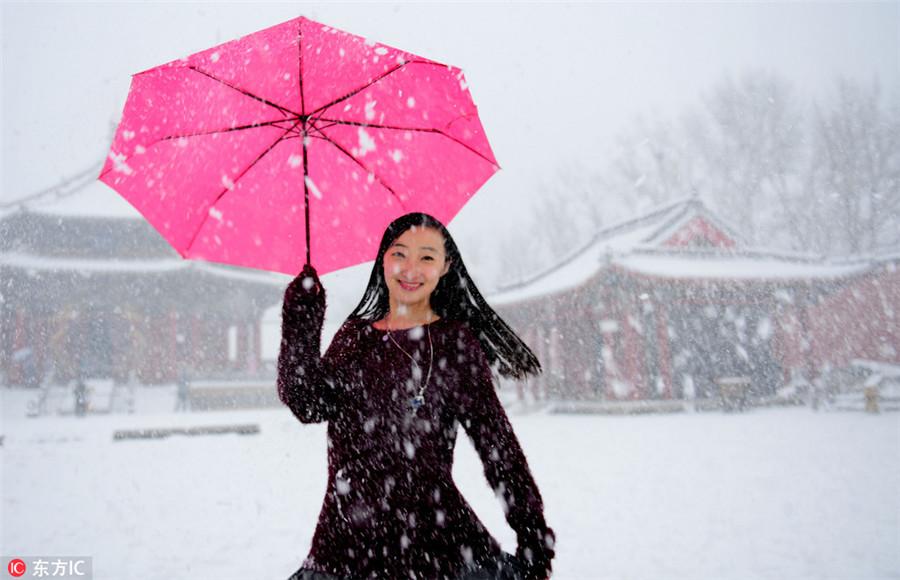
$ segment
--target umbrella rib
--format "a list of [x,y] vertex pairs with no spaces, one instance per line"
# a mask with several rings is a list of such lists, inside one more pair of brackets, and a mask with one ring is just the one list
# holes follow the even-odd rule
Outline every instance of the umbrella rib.
[[190,66],[189,69],[194,71],[224,85],[250,98],[258,101],[274,108],[286,114],[301,116],[299,114],[273,102],[230,83],[214,75],[195,66]]
[[205,136],[220,133],[226,133],[234,131],[246,130],[268,126],[277,126],[278,124],[287,122],[294,124],[287,131],[294,129],[298,123],[297,119],[286,118],[272,121],[262,122],[239,126],[191,133],[186,133],[171,135],[160,138],[158,142],[186,137],[192,137]]
[[354,163],[356,164],[386,189],[390,194],[394,196],[400,204],[405,210],[405,206],[402,200],[395,190],[376,173],[367,167],[355,156],[349,152],[343,147],[316,128],[318,137],[329,143],[350,159]]
[[446,66],[422,60],[411,60],[402,62],[350,92],[327,103],[319,107],[309,115],[313,117],[319,112],[323,111],[339,103],[352,97],[377,83],[385,78],[410,64],[423,64],[444,67]]
[[[299,119],[292,128],[287,130],[266,149],[255,158],[234,180],[235,184],[261,160],[265,156],[280,143],[290,136],[291,130],[301,123]],[[184,250],[184,256],[191,250],[196,240],[209,218],[210,214],[208,211],[196,229],[189,243]],[[232,188],[226,186],[216,197],[212,203],[209,208],[213,208]]]
[[298,87],[300,99],[300,104],[302,112],[305,112],[305,99],[303,77],[303,37],[302,26],[298,26],[298,58],[297,62],[298,68]]
[[[474,153],[492,165],[498,165],[492,160],[474,148],[454,137],[447,134],[442,129],[408,127],[383,125],[379,125],[361,122],[348,121],[320,118],[316,121],[323,121],[337,125],[343,125],[395,131],[405,131],[436,134],[440,135],[452,141]],[[452,122],[447,124],[448,127]]]
[[[439,132],[447,138],[453,141],[474,153],[495,167],[499,167],[495,160],[491,160],[483,154],[472,147],[456,138],[448,135],[441,130]],[[456,120],[473,115],[470,113],[459,116],[446,124],[445,128],[450,127]]]

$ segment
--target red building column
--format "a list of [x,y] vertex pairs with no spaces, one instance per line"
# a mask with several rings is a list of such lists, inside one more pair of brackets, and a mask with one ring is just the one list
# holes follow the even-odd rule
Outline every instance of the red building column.
[[672,388],[672,374],[670,349],[667,326],[667,312],[661,304],[656,305],[657,320],[658,368],[663,382],[664,388],[663,397],[667,399],[671,399],[673,395]]
[[602,343],[600,356],[602,357],[603,384],[605,385],[605,399],[617,398],[614,387],[621,381],[619,370],[619,365],[615,355],[617,346],[618,334],[620,327],[620,322],[610,318],[601,319],[600,326],[600,330],[602,337]]
[[632,389],[629,398],[634,400],[646,398],[646,389],[643,383],[643,373],[641,371],[640,364],[642,352],[641,343],[639,334],[634,327],[632,313],[634,309],[630,306],[623,309],[623,322],[624,326],[623,330],[625,369],[626,378]]
[[815,337],[810,319],[810,308],[809,301],[807,296],[802,296],[798,298],[800,303],[798,312],[801,331],[800,344],[800,352],[807,375],[807,379],[814,388],[818,389],[818,366],[815,355],[814,348]]
[[12,384],[24,384],[25,380],[24,365],[25,359],[22,352],[26,345],[27,313],[24,307],[20,307],[16,311],[12,341],[12,358],[10,366],[8,381]]

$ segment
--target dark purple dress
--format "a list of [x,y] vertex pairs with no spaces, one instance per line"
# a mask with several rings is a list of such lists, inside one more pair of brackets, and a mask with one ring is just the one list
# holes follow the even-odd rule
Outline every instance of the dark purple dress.
[[[305,567],[349,578],[422,579],[453,578],[464,565],[494,556],[500,549],[455,486],[450,473],[458,426],[462,425],[474,443],[484,465],[486,478],[503,502],[508,521],[517,534],[518,556],[528,564],[528,577],[543,578],[548,575],[554,537],[544,521],[542,502],[519,444],[493,387],[491,373],[477,337],[463,324],[446,318],[409,331],[379,331],[366,321],[350,319],[340,330],[323,358],[319,354],[324,298],[289,291],[285,298],[278,383],[280,398],[302,422],[328,421],[328,488]],[[412,401],[430,371],[424,405],[415,411]],[[413,358],[421,372],[414,373]]]

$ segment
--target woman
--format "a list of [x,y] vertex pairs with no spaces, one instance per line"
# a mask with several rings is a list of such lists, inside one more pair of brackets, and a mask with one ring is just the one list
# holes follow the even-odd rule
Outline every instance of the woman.
[[[287,287],[283,307],[283,332],[278,371],[279,397],[302,422],[328,421],[328,486],[309,557],[293,578],[312,579],[422,579],[505,578],[543,579],[549,577],[555,537],[544,521],[542,501],[516,437],[493,389],[490,366],[495,364],[503,375],[519,377],[541,370],[532,352],[486,303],[469,276],[450,234],[438,220],[425,214],[409,214],[394,221],[385,231],[367,289],[360,303],[336,335],[324,357],[319,355],[326,294],[310,265]],[[453,450],[460,423],[472,439],[484,465],[487,480],[503,502],[508,521],[517,534],[517,557],[503,553],[451,481]]]

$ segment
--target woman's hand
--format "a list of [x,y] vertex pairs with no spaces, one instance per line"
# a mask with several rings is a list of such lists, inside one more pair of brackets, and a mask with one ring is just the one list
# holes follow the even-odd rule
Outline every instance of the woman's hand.
[[282,312],[283,318],[283,326],[286,321],[291,326],[298,324],[303,324],[312,321],[320,328],[324,319],[325,303],[325,291],[314,268],[310,265],[306,265],[301,272],[288,286],[285,292]]
[[301,299],[310,297],[315,298],[320,294],[324,295],[324,289],[318,277],[316,270],[311,265],[307,264],[296,278],[291,282],[286,291],[285,296],[286,299]]
[[538,531],[531,537],[519,539],[516,556],[528,569],[532,578],[538,579],[543,578],[547,580],[551,572],[551,561],[555,555],[555,535],[552,529],[545,527],[542,531]]

